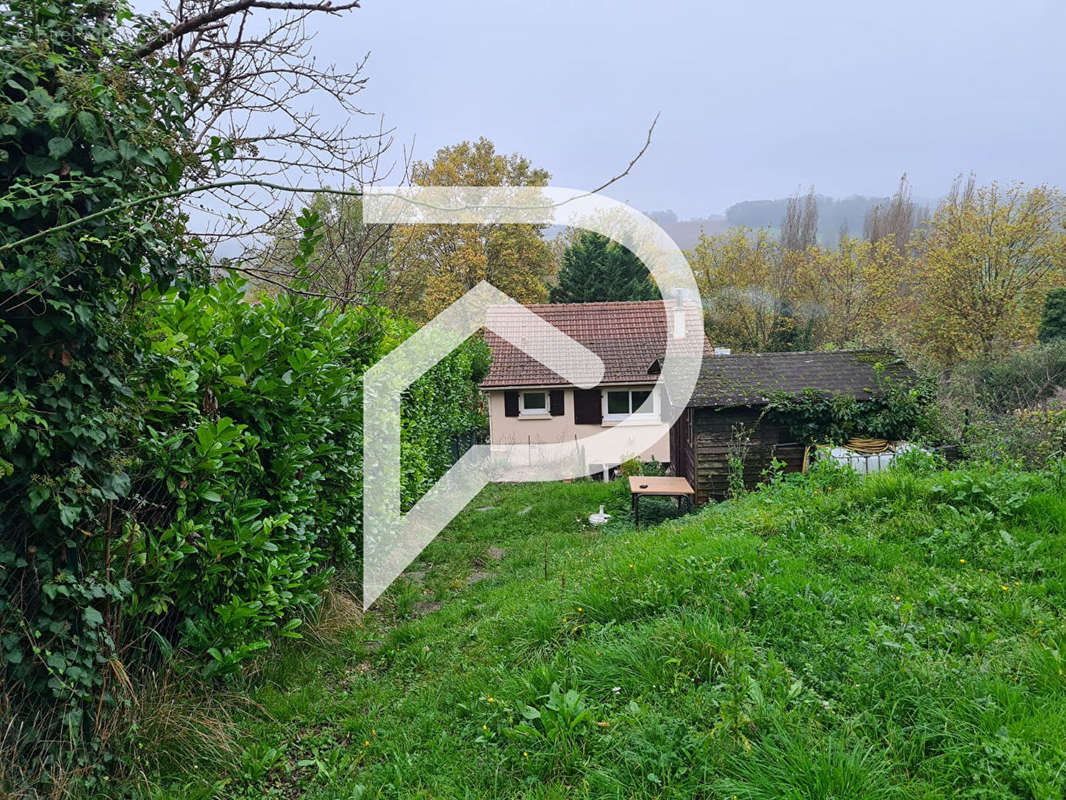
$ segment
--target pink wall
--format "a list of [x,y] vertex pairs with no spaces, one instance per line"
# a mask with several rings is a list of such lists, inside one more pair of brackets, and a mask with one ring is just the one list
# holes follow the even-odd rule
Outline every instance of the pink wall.
[[[584,438],[601,431],[615,423],[606,421],[598,425],[578,425],[574,423],[574,407],[573,390],[564,388],[564,415],[553,417],[548,415],[532,417],[526,416],[506,417],[504,405],[504,392],[500,390],[490,390],[486,392],[490,419],[490,444],[554,443]],[[626,450],[608,453],[587,453],[587,460],[591,463],[604,463],[615,465],[637,455],[643,460],[669,461],[669,427],[661,422],[647,423],[662,429],[662,435],[655,445],[642,453]],[[538,387],[524,387],[528,390],[536,390]]]

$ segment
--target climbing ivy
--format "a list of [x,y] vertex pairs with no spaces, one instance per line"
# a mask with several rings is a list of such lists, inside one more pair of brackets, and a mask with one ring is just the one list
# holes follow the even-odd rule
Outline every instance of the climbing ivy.
[[825,443],[842,444],[854,436],[895,440],[910,439],[928,429],[930,408],[935,398],[935,387],[928,379],[919,379],[912,384],[893,379],[875,366],[878,373],[878,391],[870,398],[858,399],[848,395],[822,392],[808,388],[798,395],[782,393],[772,395],[764,413],[766,419],[786,427],[796,441],[807,443]]

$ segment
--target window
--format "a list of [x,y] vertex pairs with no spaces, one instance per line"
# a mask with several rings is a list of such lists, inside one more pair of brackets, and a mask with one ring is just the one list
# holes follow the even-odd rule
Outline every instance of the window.
[[542,391],[536,392],[522,392],[520,396],[520,415],[544,415],[548,414],[547,399],[547,393]]
[[[604,419],[610,421],[618,421],[634,414],[639,418],[657,418],[659,409],[657,398],[650,389],[612,389],[604,392]],[[637,414],[642,405],[650,397],[652,401],[651,411]]]

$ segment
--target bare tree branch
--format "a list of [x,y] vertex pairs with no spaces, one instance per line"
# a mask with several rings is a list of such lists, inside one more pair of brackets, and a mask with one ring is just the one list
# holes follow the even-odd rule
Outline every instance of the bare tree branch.
[[238,0],[227,5],[218,6],[208,11],[183,20],[137,49],[134,54],[137,58],[143,58],[165,47],[172,42],[188,34],[206,29],[214,29],[213,24],[229,16],[253,9],[283,10],[290,11],[322,11],[330,13],[336,13],[361,7],[358,0],[334,7],[332,2],[307,3],[299,2],[271,2],[267,0]]

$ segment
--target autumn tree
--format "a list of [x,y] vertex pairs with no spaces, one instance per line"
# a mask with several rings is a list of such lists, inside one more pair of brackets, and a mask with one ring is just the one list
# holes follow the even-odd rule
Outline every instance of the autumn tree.
[[628,249],[602,235],[589,231],[581,231],[563,253],[558,278],[558,284],[550,289],[550,302],[555,303],[572,303],[606,301],[633,301],[658,299],[660,295],[645,265]]
[[[519,302],[528,303],[545,301],[548,295],[547,282],[554,276],[555,264],[551,249],[543,237],[544,226],[520,224],[483,224],[479,225],[422,225],[397,227],[393,236],[394,257],[388,279],[397,297],[397,309],[414,319],[429,320],[484,279]],[[527,159],[517,154],[505,155],[497,152],[493,143],[485,138],[440,149],[431,162],[415,162],[411,169],[412,183],[425,186],[545,186],[550,176],[547,171],[533,167]]]
[[794,349],[807,344],[811,321],[804,308],[795,302],[797,285],[796,260],[785,256],[786,250],[766,229],[735,228],[724,234],[713,236],[702,235],[688,257],[705,303],[705,320],[708,336],[713,342],[751,351]]
[[1034,340],[1044,297],[1052,287],[1066,285],[1066,237],[1062,195],[1044,186],[1027,189],[1017,183],[1005,189],[994,183],[980,187],[972,180],[957,183],[931,220],[927,230],[916,242],[918,264],[915,285],[919,298],[917,326],[918,345],[944,365],[975,355],[988,354],[1016,342]]

